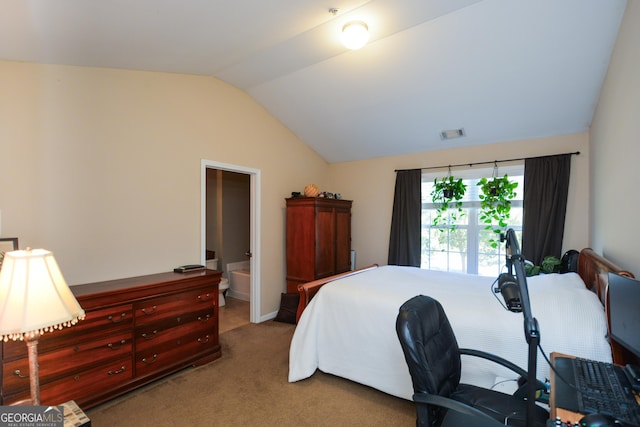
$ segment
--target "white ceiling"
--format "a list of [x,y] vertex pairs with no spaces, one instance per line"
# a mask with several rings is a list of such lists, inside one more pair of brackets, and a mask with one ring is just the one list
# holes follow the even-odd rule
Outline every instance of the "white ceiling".
[[[215,76],[246,91],[329,163],[578,132],[589,129],[627,0],[191,0],[0,0],[0,59],[74,65],[160,71]],[[370,28],[371,42],[359,51],[348,51],[339,42],[341,25],[352,19],[364,20]],[[466,137],[442,142],[440,131],[464,127]],[[330,8],[339,8],[337,15],[329,13]]]

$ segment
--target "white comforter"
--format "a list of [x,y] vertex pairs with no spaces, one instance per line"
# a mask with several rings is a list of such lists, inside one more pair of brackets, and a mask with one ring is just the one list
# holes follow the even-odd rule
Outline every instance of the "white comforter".
[[[491,288],[494,278],[433,271],[410,267],[384,266],[326,284],[316,295],[304,312],[297,326],[290,346],[289,381],[294,382],[310,377],[317,369],[370,386],[397,397],[411,399],[413,392],[411,380],[395,330],[395,323],[399,308],[405,301],[418,294],[430,295],[443,305],[461,347],[485,350],[506,358],[527,370],[528,347],[525,338],[522,314],[509,312],[501,306]],[[612,354],[606,337],[607,328],[604,310],[596,295],[586,289],[580,277],[574,273],[536,276],[527,279],[533,315],[539,322],[542,349],[548,354],[553,351],[610,362]],[[513,384],[514,376],[512,372],[492,363],[465,356],[463,360],[462,382],[501,389],[501,381]],[[538,379],[549,378],[548,365],[538,352]]]

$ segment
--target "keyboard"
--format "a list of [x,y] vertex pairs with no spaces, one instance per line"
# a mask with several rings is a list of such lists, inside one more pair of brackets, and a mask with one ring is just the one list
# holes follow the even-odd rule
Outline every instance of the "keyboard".
[[621,367],[608,363],[579,358],[555,358],[555,367],[558,372],[556,383],[556,406],[584,414],[597,413],[608,415],[632,425],[640,425],[640,406],[637,402],[629,380]]

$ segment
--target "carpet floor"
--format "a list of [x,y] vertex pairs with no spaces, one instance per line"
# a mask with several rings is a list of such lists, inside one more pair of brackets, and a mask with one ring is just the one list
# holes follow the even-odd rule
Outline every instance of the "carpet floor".
[[397,398],[353,382],[317,371],[311,378],[294,383],[288,383],[288,350],[295,326],[272,321],[246,325],[221,334],[222,357],[207,365],[184,370],[132,392],[86,411],[93,427],[142,426],[365,426],[415,426],[415,408],[412,402]]

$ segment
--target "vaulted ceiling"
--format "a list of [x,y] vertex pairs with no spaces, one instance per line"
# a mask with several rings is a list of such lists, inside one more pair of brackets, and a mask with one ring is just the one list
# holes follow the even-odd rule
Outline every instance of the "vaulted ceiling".
[[[170,72],[214,76],[244,90],[330,163],[579,132],[589,128],[627,1],[621,0],[205,0],[0,0],[0,59],[59,64]],[[365,47],[354,52],[342,47],[339,36],[343,24],[355,19],[367,22],[371,39]],[[441,131],[464,128],[465,137],[443,141]]]

